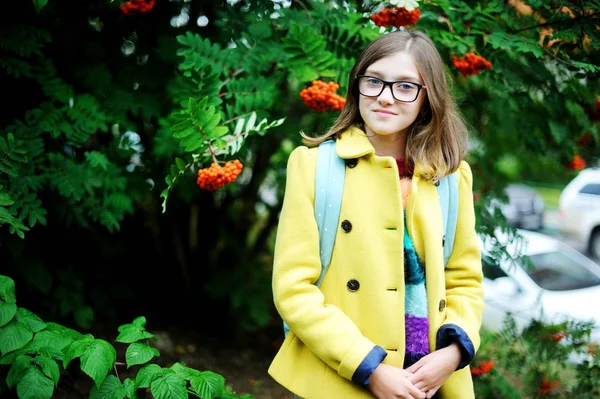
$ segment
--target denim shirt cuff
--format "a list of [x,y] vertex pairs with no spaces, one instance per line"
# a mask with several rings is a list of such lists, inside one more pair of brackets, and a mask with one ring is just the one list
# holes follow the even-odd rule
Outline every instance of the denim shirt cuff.
[[474,346],[471,340],[463,329],[456,325],[452,324],[448,324],[441,326],[437,333],[437,343],[436,348],[441,349],[446,347],[455,342],[459,345],[461,356],[461,361],[457,369],[457,371],[467,366],[472,360],[475,354]]
[[379,346],[375,346],[368,354],[365,358],[361,363],[354,373],[352,377],[352,381],[360,385],[366,389],[368,389],[369,385],[369,379],[374,370],[375,370],[387,355],[387,353],[384,349]]

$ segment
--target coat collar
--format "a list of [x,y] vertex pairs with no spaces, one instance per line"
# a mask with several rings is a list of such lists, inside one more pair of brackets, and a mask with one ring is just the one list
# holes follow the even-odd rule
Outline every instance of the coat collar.
[[[375,151],[365,132],[356,126],[352,126],[342,133],[336,145],[336,151],[338,156],[343,159],[347,159],[358,158],[370,154],[374,155]],[[416,163],[414,171],[414,176],[420,176],[423,171],[423,167]]]

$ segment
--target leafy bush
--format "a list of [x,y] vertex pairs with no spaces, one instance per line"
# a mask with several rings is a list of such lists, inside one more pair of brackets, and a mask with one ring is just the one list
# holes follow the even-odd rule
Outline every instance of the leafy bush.
[[[82,371],[94,381],[88,398],[93,399],[137,399],[145,397],[143,391],[149,391],[154,398],[182,399],[192,397],[207,399],[233,399],[237,398],[252,399],[250,395],[238,396],[226,388],[224,377],[211,371],[197,371],[178,362],[166,368],[150,362],[161,354],[151,343],[155,336],[145,329],[146,320],[143,316],[137,318],[130,324],[120,325],[115,342],[127,345],[124,362],[118,361],[116,348],[108,341],[50,322],[45,322],[27,309],[17,307],[14,282],[8,277],[0,275],[0,395],[6,390],[14,389],[20,399],[51,399],[62,374],[78,363]],[[120,380],[118,372],[118,367],[138,367],[135,377]]]
[[559,398],[580,399],[592,399],[600,397],[600,351],[597,343],[592,343],[589,339],[593,323],[579,323],[568,321],[558,324],[545,324],[535,321],[521,331],[518,331],[513,316],[508,316],[502,330],[499,334],[486,331],[482,332],[482,344],[471,366],[477,397],[489,399]]

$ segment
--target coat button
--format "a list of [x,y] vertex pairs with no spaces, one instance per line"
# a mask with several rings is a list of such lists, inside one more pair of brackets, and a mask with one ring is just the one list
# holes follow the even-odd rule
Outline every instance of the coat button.
[[443,298],[441,301],[440,299],[439,306],[439,310],[440,312],[444,310],[446,306],[446,302]]
[[352,229],[352,225],[350,221],[346,220],[344,220],[343,222],[342,220],[341,226],[342,230],[346,233],[349,233]]
[[347,159],[346,158],[345,163],[348,168],[352,168],[356,167],[356,166],[358,162],[358,158],[354,158],[350,159]]
[[360,286],[360,284],[357,280],[353,279],[352,279],[347,282],[347,287],[350,292],[354,292],[358,290]]

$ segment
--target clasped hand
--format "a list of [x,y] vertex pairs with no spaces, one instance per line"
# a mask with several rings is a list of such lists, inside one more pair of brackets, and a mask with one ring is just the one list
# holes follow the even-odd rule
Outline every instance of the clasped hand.
[[379,399],[419,399],[432,398],[442,385],[458,367],[461,357],[460,350],[455,342],[447,347],[433,352],[423,357],[416,364],[404,369],[381,363],[370,376],[369,387],[372,393]]

